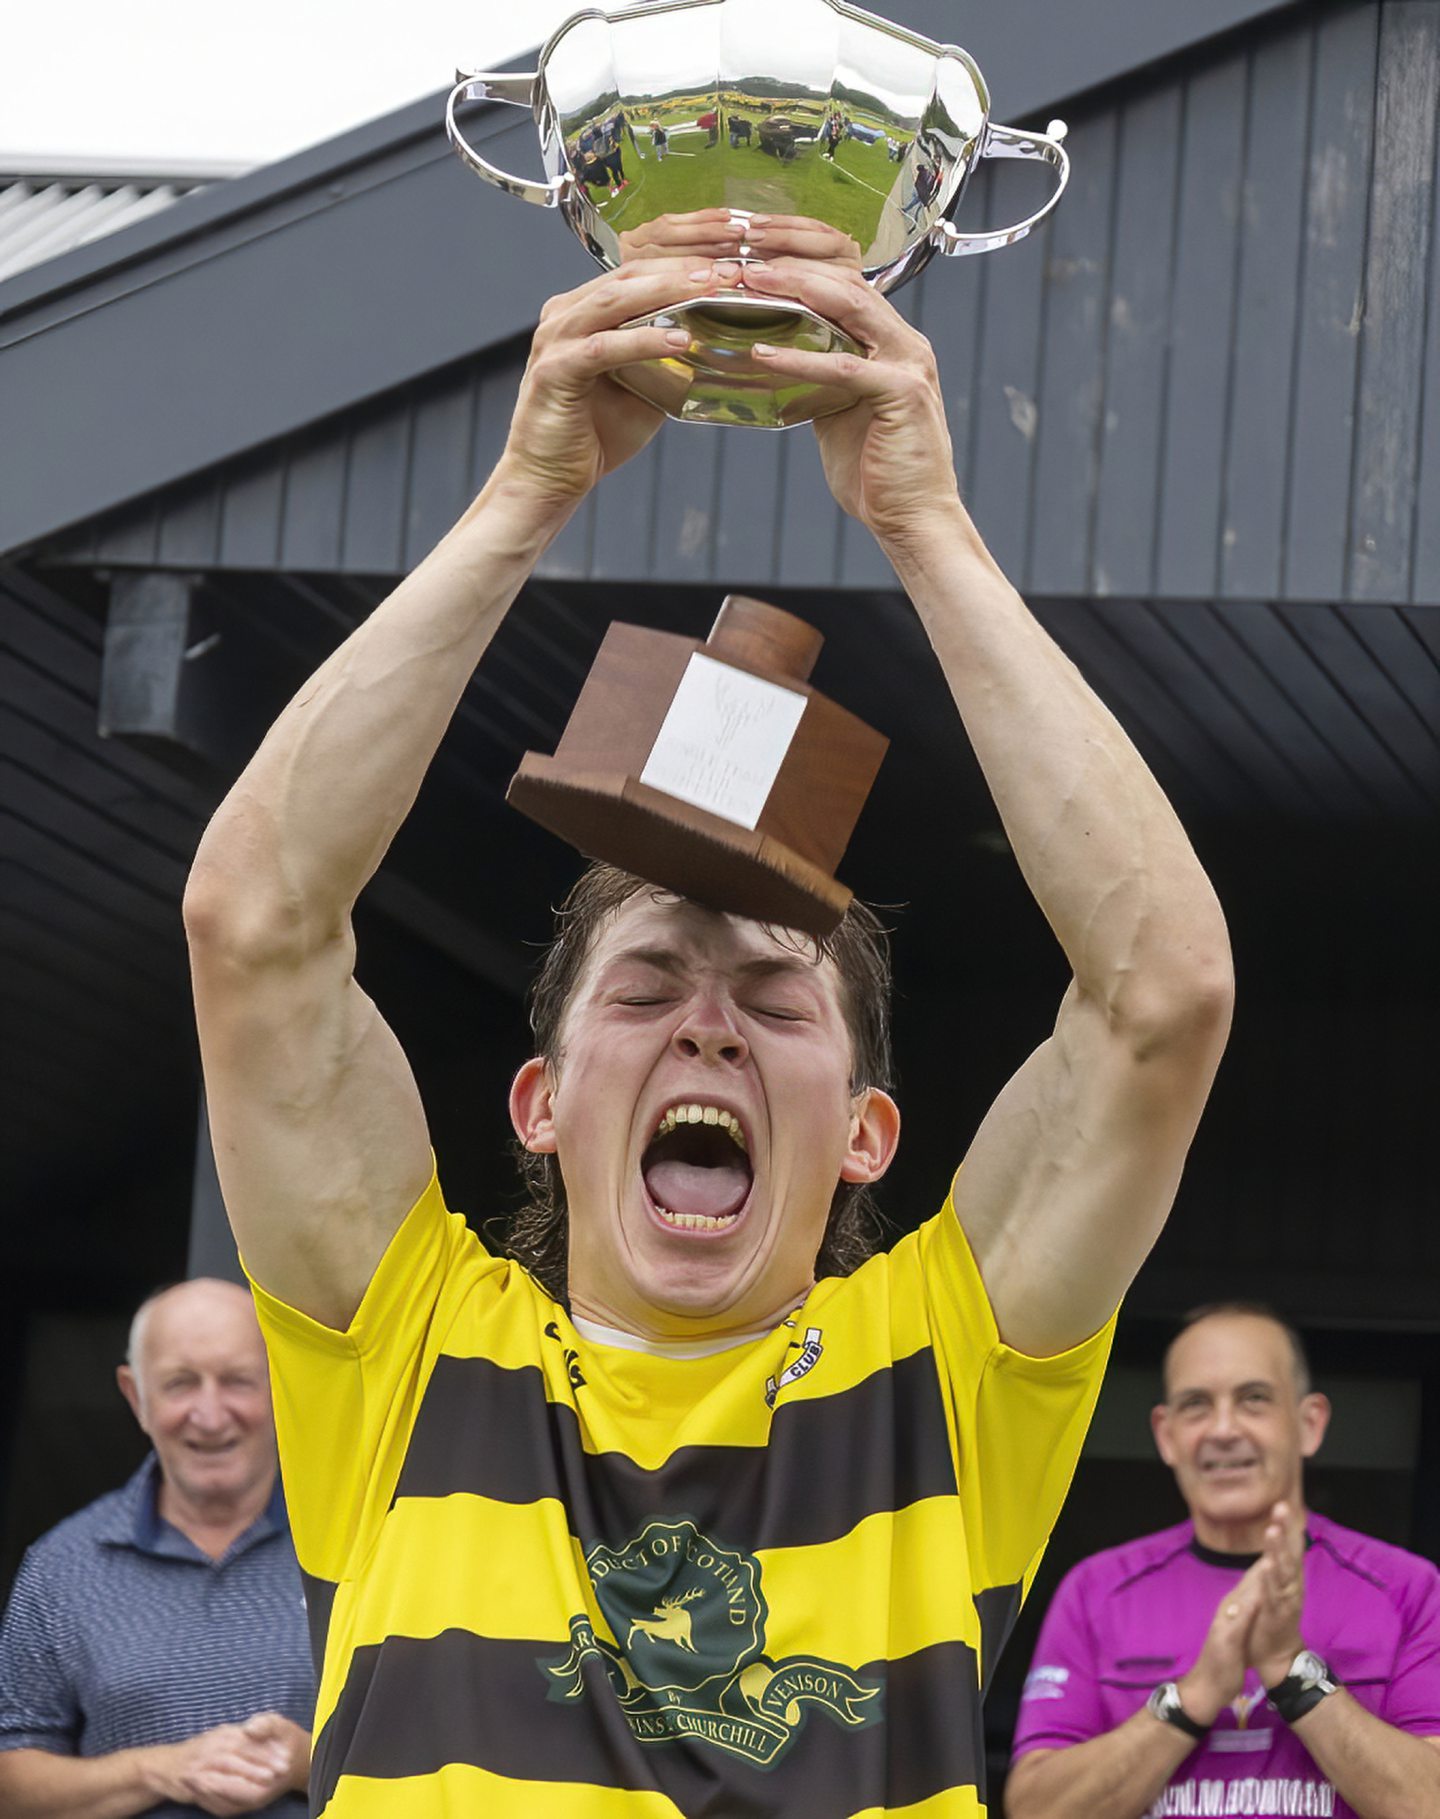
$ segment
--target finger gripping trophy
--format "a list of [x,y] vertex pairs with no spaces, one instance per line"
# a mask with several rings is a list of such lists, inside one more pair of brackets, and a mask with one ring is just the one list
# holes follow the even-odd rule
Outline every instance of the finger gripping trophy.
[[[742,226],[758,217],[807,218],[823,228],[877,290],[886,294],[921,270],[937,252],[961,255],[990,251],[1020,240],[1055,207],[1069,176],[1061,121],[1041,135],[992,123],[988,88],[971,57],[839,0],[654,0],[625,10],[580,12],[560,26],[544,46],[533,74],[462,72],[447,104],[447,131],[460,157],[484,180],[530,204],[558,210],[596,260],[608,269],[665,245],[664,228],[707,210],[725,210]],[[692,344],[673,356],[625,368],[621,381],[671,416],[686,421],[781,429],[841,409],[846,401],[825,386],[786,381],[750,355],[756,339],[816,352],[863,352],[843,332],[803,306],[728,291],[640,321],[689,331]],[[1039,161],[1053,168],[1054,188],[1040,209],[1011,227],[963,234],[952,221],[973,169],[984,158]],[[521,179],[498,169],[464,136],[457,109],[483,99],[529,107],[538,126],[546,180]],[[736,242],[739,259],[760,255],[759,236]]]
[[[486,181],[529,204],[558,210],[602,268],[658,254],[689,254],[722,222],[740,265],[773,249],[847,265],[883,295],[917,273],[935,256],[990,252],[1023,238],[1055,207],[1069,177],[1062,122],[1040,135],[991,123],[987,86],[971,57],[839,0],[649,0],[625,10],[579,12],[552,34],[532,74],[462,72],[447,104],[447,129],[458,154]],[[837,927],[852,894],[833,877],[888,742],[821,694],[807,680],[822,639],[807,625],[767,603],[732,596],[706,643],[627,625],[612,626],[555,755],[526,753],[507,800],[576,847],[701,903],[823,938]],[[826,417],[852,402],[837,385],[783,375],[752,352],[757,341],[814,354],[866,353],[844,330],[801,303],[741,287],[698,295],[625,325],[683,330],[689,341],[664,357],[639,359],[610,376],[679,422],[779,429]],[[1029,160],[1050,167],[1054,184],[1042,207],[1012,227],[964,233],[953,222],[971,173],[983,158]],[[539,132],[546,177],[537,182],[500,171],[463,133],[458,110],[481,100],[529,107]]]

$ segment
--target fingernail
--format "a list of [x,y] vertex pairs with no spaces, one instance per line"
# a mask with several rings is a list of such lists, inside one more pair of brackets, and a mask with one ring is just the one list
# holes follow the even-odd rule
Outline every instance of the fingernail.
[[769,356],[779,351],[775,346],[761,342],[757,342],[752,345],[752,351],[759,356]]
[[757,258],[752,258],[746,261],[745,271],[747,275],[756,271],[765,272],[768,268],[764,260]]
[[748,238],[752,243],[760,240],[764,238],[764,233],[762,228],[758,227],[752,219],[749,227]]
[[750,221],[752,228],[757,227],[762,227],[770,224],[771,217],[761,214],[755,214],[750,217]]
[[711,275],[711,269],[708,265],[691,271],[688,275],[690,281],[707,281]]
[[678,347],[688,347],[690,343],[690,337],[687,331],[680,329],[672,329],[666,332],[665,338],[668,344]]
[[715,275],[724,280],[732,279],[740,269],[736,261],[728,258],[717,263],[715,267]]

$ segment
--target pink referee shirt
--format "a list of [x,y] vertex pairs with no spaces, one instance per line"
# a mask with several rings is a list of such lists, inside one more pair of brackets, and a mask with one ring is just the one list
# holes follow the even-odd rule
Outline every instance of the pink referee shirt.
[[[1202,1549],[1186,1523],[1090,1557],[1066,1576],[1047,1612],[1022,1697],[1013,1754],[1072,1746],[1117,1727],[1139,1710],[1156,1684],[1181,1677],[1195,1662],[1217,1607],[1250,1560]],[[1428,1561],[1310,1514],[1303,1635],[1355,1698],[1377,1717],[1407,1733],[1440,1736],[1440,1572]],[[1240,1697],[1222,1712],[1206,1743],[1195,1748],[1150,1811],[1154,1819],[1178,1815],[1318,1815],[1354,1819],[1353,1812],[1312,1761],[1300,1740],[1267,1705],[1258,1676],[1251,1671]]]

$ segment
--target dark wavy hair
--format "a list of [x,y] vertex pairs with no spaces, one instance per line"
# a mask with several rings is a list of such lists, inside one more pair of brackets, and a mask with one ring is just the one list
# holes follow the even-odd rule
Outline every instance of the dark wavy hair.
[[[857,1093],[871,1087],[893,1091],[893,1061],[890,1032],[891,971],[887,928],[873,909],[855,901],[831,936],[819,941],[774,930],[777,940],[801,942],[818,966],[827,957],[834,961],[841,979],[841,1006],[852,1041],[851,1091]],[[556,933],[530,989],[528,1006],[536,1053],[558,1071],[564,1017],[600,928],[631,898],[648,890],[659,900],[672,894],[603,862],[589,867],[556,911]],[[509,1224],[504,1250],[524,1265],[550,1295],[561,1302],[567,1299],[568,1203],[557,1157],[532,1153],[517,1143],[515,1152],[528,1199]],[[881,1247],[885,1226],[868,1184],[839,1182],[836,1188],[816,1264],[818,1276],[849,1274]]]

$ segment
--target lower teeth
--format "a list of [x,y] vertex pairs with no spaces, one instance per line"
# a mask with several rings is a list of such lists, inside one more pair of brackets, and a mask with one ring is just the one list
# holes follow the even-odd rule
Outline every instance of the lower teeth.
[[722,1217],[715,1217],[674,1213],[663,1207],[657,1205],[656,1210],[665,1222],[674,1226],[693,1229],[718,1229],[729,1226],[737,1218],[734,1214]]

